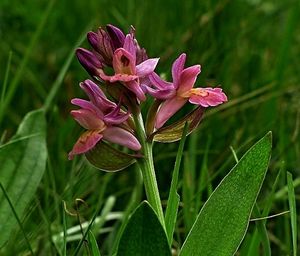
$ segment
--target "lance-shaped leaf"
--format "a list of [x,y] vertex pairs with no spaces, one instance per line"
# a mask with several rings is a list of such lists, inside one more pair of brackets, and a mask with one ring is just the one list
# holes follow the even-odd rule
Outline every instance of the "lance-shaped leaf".
[[151,207],[148,202],[144,201],[137,208],[133,214],[130,218],[125,228],[121,237],[118,249],[117,256],[161,256],[170,256],[171,254],[166,235],[164,230],[157,216],[154,211]]
[[100,141],[96,146],[86,153],[85,154],[86,157],[89,162],[97,168],[101,170],[110,172],[119,171],[129,166],[135,162],[136,156],[128,154],[125,153],[114,148],[107,143],[103,141]]
[[[16,217],[13,213],[15,212],[21,221],[25,209],[32,198],[37,189],[45,170],[47,156],[46,141],[45,137],[46,131],[46,123],[43,110],[37,110],[26,115],[17,132],[10,142],[0,147],[0,160],[1,166],[0,181],[5,191],[0,191],[0,247],[2,247],[9,238],[11,232],[17,225]],[[10,200],[11,204],[9,204],[8,199]]]
[[188,135],[196,129],[200,123],[202,119],[204,112],[204,108],[200,107],[197,107],[196,109],[192,111],[181,119],[174,123],[165,127],[163,127],[159,129],[155,132],[150,135],[148,139],[151,141],[152,140],[165,143],[173,142],[177,141],[181,139],[183,130],[185,125],[185,123],[187,123],[189,128],[187,135]]
[[249,219],[254,205],[264,179],[267,169],[271,152],[271,133],[269,133],[253,146],[241,159],[237,164],[221,182],[204,205],[199,214],[181,250],[180,256],[188,256],[199,255],[203,256],[214,255],[223,256],[234,255],[240,244],[246,232],[249,223]]

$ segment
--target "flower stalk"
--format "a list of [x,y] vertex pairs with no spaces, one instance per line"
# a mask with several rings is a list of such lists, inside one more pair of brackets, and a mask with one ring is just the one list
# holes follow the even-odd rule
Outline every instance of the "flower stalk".
[[163,227],[165,228],[165,225],[163,212],[159,192],[156,177],[154,166],[152,151],[152,142],[148,142],[141,113],[140,112],[133,115],[134,121],[135,121],[136,129],[137,136],[142,146],[142,151],[143,157],[136,160],[139,166],[142,174],[147,198],[150,204],[155,211]]

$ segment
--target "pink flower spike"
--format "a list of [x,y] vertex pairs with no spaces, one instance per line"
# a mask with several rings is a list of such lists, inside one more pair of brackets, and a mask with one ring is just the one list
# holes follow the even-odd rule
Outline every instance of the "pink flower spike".
[[77,141],[73,147],[72,151],[69,153],[68,158],[70,160],[72,160],[75,154],[76,155],[85,153],[91,149],[102,139],[103,135],[94,130],[90,130],[92,131],[87,131],[82,134]]
[[135,136],[126,130],[122,128],[118,127],[108,127],[103,133],[103,139],[104,139],[110,142],[119,144],[123,146],[127,147],[135,151],[137,151],[141,149],[141,146],[139,142]]
[[200,105],[204,107],[215,106],[219,105],[225,102],[227,102],[227,97],[221,88],[195,88],[190,90],[190,94],[189,101],[193,104],[195,104]]

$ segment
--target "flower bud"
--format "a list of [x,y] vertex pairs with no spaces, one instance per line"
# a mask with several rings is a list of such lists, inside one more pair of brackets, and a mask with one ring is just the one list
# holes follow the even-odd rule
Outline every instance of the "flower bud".
[[103,67],[103,65],[102,63],[93,52],[87,50],[82,48],[78,48],[76,51],[76,55],[78,59],[81,64],[91,76],[97,76],[99,73],[99,69],[100,71]]

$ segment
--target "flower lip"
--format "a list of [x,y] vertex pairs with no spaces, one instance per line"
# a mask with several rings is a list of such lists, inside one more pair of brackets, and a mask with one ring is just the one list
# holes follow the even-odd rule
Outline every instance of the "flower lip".
[[181,97],[185,98],[189,98],[193,95],[204,97],[207,97],[209,95],[208,91],[203,88],[193,88],[188,91],[184,92],[180,94],[177,94]]
[[119,48],[114,52],[113,61],[113,67],[116,74],[121,74],[134,75],[136,71],[135,68],[135,57],[131,55],[132,54],[123,48]]
[[213,88],[207,87],[209,88],[195,88],[190,97],[189,100],[190,103],[200,105],[204,107],[215,106],[222,104],[227,101],[227,97],[225,93],[223,92],[221,88]]
[[71,160],[73,159],[74,155],[82,154],[85,153],[91,149],[102,139],[103,135],[99,133],[95,130],[90,130],[85,132],[79,137],[79,138],[73,147],[72,151],[68,154],[68,159]]

